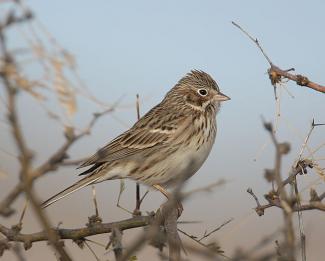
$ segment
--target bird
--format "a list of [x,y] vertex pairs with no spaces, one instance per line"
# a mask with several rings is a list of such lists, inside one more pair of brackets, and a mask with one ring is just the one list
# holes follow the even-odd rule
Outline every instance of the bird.
[[198,171],[207,158],[213,146],[217,134],[216,116],[223,102],[231,99],[221,92],[217,83],[208,73],[200,70],[192,70],[177,82],[173,88],[167,93],[162,101],[143,116],[128,130],[121,134],[84,161],[78,168],[88,168],[79,175],[85,177],[42,203],[40,207],[44,208],[80,189],[106,180],[123,179],[127,178],[157,189],[168,198],[171,194],[166,190],[179,182],[184,182]]

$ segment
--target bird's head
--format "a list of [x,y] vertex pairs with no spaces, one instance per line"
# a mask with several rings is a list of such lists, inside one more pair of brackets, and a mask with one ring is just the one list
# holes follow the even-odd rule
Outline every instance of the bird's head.
[[197,70],[193,70],[182,78],[168,94],[169,95],[174,96],[180,99],[180,98],[184,100],[185,104],[191,107],[195,110],[205,111],[207,108],[212,106],[216,111],[219,109],[221,102],[226,101],[231,99],[222,93],[221,93],[219,88],[217,84],[213,78],[208,74],[202,71]]

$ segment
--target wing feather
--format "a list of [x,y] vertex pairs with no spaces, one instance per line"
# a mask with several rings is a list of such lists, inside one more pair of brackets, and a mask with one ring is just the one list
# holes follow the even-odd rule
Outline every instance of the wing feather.
[[93,155],[83,162],[79,167],[80,168],[96,164],[101,164],[105,162],[110,162],[122,159],[127,157],[134,156],[144,150],[149,149],[155,146],[164,146],[169,144],[173,137],[173,135],[179,128],[176,127],[180,124],[176,124],[186,117],[179,112],[165,111],[165,122],[159,115],[155,115],[161,113],[159,106],[156,106],[139,120],[133,127],[116,138],[99,150]]
[[115,161],[127,157],[132,156],[145,149],[147,149],[157,145],[165,143],[169,140],[170,136],[169,134],[156,132],[157,133],[152,133],[147,129],[140,129],[132,133],[132,135],[128,135],[131,130],[121,135],[116,139],[99,150],[93,155],[80,165],[79,169],[80,168],[88,166],[95,164]]

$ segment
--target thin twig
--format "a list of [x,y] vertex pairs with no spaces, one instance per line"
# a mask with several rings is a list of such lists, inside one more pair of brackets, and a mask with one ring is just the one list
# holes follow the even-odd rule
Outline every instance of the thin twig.
[[206,233],[199,239],[197,240],[201,241],[206,238],[213,234],[214,233],[218,231],[228,224],[233,221],[233,218],[231,218],[227,220],[220,225],[219,226],[208,233]]
[[28,205],[29,202],[27,198],[25,201],[25,202],[21,215],[19,219],[18,225],[21,226],[22,226],[23,219],[25,215]]
[[105,245],[96,241],[85,238],[84,240],[99,246],[103,247],[105,250]]
[[300,151],[298,156],[298,160],[297,163],[301,160],[302,156],[303,153],[306,147],[310,137],[315,127],[315,122],[313,118],[310,129],[303,143]]
[[323,86],[317,83],[311,81],[305,76],[299,74],[295,75],[296,74],[292,74],[289,72],[294,70],[294,68],[291,68],[287,70],[283,70],[281,69],[277,66],[272,63],[270,58],[268,57],[257,39],[253,37],[245,30],[239,25],[236,23],[232,21],[232,24],[235,26],[244,33],[247,37],[254,42],[261,52],[267,61],[269,63],[270,67],[268,70],[268,74],[272,84],[274,87],[274,91],[276,88],[276,84],[282,82],[283,78],[294,81],[297,85],[302,86],[308,87],[316,91],[320,92],[325,93],[325,86]]
[[223,186],[227,181],[223,179],[219,179],[221,180],[217,180],[217,181],[202,187],[191,190],[187,192],[182,193],[182,197],[185,198],[186,198],[194,194],[201,192],[211,192],[212,190],[213,189],[220,186]]
[[[207,253],[209,253],[213,254],[213,257],[219,259],[218,256],[221,256],[225,258],[230,259],[228,256],[224,255],[222,251],[213,251],[210,246],[211,245],[205,244],[197,239],[196,236],[191,235],[184,231],[185,230],[178,229],[178,231],[192,240],[201,246],[206,250],[208,250]],[[185,248],[188,249],[188,247]]]
[[[133,212],[133,215],[141,215],[140,207],[141,207],[142,200],[140,198],[140,185],[137,181],[136,186],[136,206]],[[136,97],[136,104],[137,120],[141,119],[140,118],[140,107],[139,98],[139,94],[137,94]]]
[[96,190],[94,185],[92,185],[92,193],[93,201],[95,208],[95,214],[98,218],[99,216],[98,206],[97,202],[96,195]]
[[245,30],[238,24],[236,22],[232,21],[232,24],[242,31],[242,32],[252,40],[260,50],[265,58],[268,62],[270,65],[271,67],[273,64],[270,59],[266,54],[262,47],[261,46],[257,38],[254,38]]
[[[304,230],[303,218],[302,213],[300,210],[297,211],[298,215],[299,231],[300,235],[301,251],[301,253],[302,261],[306,261],[306,238]],[[298,207],[301,208],[301,202],[298,188],[297,179],[295,178],[294,184],[293,184],[295,196],[296,198]]]
[[96,260],[96,261],[100,261],[100,260],[94,251],[90,246],[87,241],[84,241],[84,243],[90,251]]

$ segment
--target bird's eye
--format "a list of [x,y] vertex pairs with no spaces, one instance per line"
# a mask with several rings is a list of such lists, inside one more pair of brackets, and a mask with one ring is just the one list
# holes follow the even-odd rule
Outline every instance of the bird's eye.
[[206,89],[202,88],[203,89],[199,89],[198,92],[201,96],[205,96],[209,93],[208,92]]

